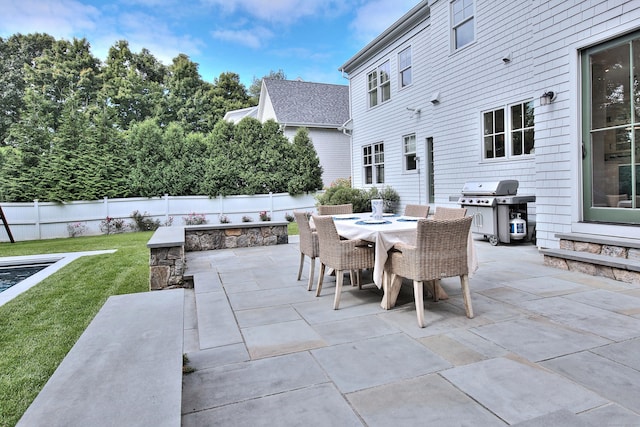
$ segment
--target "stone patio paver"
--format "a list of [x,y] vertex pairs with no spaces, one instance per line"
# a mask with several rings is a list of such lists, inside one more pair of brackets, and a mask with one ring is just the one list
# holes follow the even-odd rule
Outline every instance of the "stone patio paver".
[[[478,238],[474,241],[481,266],[470,282],[475,319],[465,318],[458,279],[442,280],[450,299],[437,302],[425,299],[426,328],[417,327],[412,288],[404,285],[395,308],[387,311],[380,309],[381,293],[375,286],[353,287],[345,284],[339,310],[332,309],[336,277],[326,276],[320,298],[307,290],[308,260],[300,281],[296,280],[300,252],[294,235],[288,245],[233,249],[187,254],[187,265],[196,272],[193,299],[185,298],[185,351],[195,372],[183,375],[182,422],[184,426],[220,425],[229,426],[312,426],[517,425],[522,427],[555,425],[572,426],[640,425],[640,311],[640,286],[546,267],[533,244],[492,245]],[[364,272],[364,283],[370,282],[370,274]]]

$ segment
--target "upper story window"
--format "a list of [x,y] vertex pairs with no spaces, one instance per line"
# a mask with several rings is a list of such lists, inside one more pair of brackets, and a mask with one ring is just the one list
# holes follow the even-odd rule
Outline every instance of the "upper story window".
[[363,149],[364,184],[377,184],[384,183],[384,143],[377,143],[364,146]]
[[403,156],[404,160],[403,165],[405,172],[415,171],[417,170],[416,151],[416,137],[414,133],[410,135],[405,135],[403,138]]
[[411,85],[412,81],[412,67],[411,50],[411,46],[401,51],[398,55],[399,83],[401,88]]
[[528,101],[511,105],[506,108],[503,107],[483,113],[483,159],[493,159],[515,157],[526,155],[533,154],[534,142],[534,120],[533,101]]
[[390,99],[391,98],[390,81],[390,64],[389,60],[377,67],[377,69],[367,74],[369,107],[373,107]]
[[453,45],[454,51],[472,42],[475,38],[475,28],[474,19],[475,13],[474,0],[455,0],[451,2],[452,29]]

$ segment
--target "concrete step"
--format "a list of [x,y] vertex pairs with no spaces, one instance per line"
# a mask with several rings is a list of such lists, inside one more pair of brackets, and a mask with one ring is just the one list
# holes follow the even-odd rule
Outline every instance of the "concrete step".
[[543,255],[548,256],[576,261],[630,271],[640,272],[640,260],[636,260],[632,259],[615,257],[607,255],[563,249],[541,249],[540,251]]
[[72,348],[20,420],[17,426],[181,426],[183,331],[185,297],[183,289],[160,291],[113,296],[109,298]]

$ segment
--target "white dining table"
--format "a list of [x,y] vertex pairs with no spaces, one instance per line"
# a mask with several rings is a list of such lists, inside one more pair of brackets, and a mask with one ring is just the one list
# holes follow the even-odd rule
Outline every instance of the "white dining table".
[[[339,235],[348,239],[361,239],[375,244],[375,262],[373,272],[373,280],[377,287],[384,290],[383,300],[381,304],[382,308],[389,309],[394,306],[401,286],[401,279],[391,284],[384,273],[384,267],[388,256],[388,252],[397,242],[409,245],[415,245],[417,233],[417,217],[410,217],[387,214],[380,220],[375,220],[371,217],[371,213],[361,213],[359,214],[345,214],[333,216],[336,229]],[[469,236],[468,253],[469,277],[477,270],[478,264],[477,257],[470,231]],[[440,290],[440,298],[446,298],[444,291]]]

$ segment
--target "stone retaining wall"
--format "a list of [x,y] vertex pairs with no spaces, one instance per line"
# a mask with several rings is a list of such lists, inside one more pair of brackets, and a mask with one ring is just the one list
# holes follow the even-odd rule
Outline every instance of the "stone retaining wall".
[[179,227],[159,227],[146,245],[150,250],[150,276],[149,280],[150,290],[156,290],[176,288],[189,288],[193,286],[193,282],[185,277],[186,264],[185,257],[185,252],[247,247],[275,245],[288,243],[288,221],[280,222],[260,222],[252,223],[203,225]]
[[244,247],[265,246],[281,244],[288,244],[288,222],[258,222],[256,223],[228,224],[196,226],[185,227],[185,251],[200,251]]
[[186,286],[183,279],[185,266],[184,246],[175,246],[171,247],[150,248],[150,277],[149,281],[151,290],[170,289],[175,288],[190,287],[192,286]]

